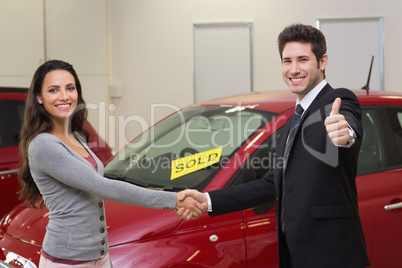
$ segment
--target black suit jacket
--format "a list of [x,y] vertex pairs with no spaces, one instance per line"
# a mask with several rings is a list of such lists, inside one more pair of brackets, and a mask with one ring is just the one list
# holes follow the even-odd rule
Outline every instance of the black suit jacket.
[[[286,238],[278,227],[278,243],[280,267],[288,267],[287,260],[288,249],[291,254],[294,267],[317,268],[349,268],[365,267],[370,265],[366,250],[365,240],[358,211],[357,193],[355,180],[356,176],[358,155],[362,138],[361,109],[358,99],[349,89],[333,89],[328,83],[320,92],[310,106],[304,113],[285,168],[282,156],[290,126],[290,119],[284,126],[278,142],[275,162],[276,166],[264,178],[240,185],[209,192],[212,203],[211,217],[253,207],[275,199],[277,226],[280,226],[280,208],[283,201],[286,209],[285,228]],[[336,97],[340,97],[342,101],[340,111],[355,132],[357,137],[355,144],[349,148],[337,147],[330,141],[324,125],[324,121],[331,111],[332,104]],[[285,184],[286,194],[282,201],[282,174],[286,177]]]

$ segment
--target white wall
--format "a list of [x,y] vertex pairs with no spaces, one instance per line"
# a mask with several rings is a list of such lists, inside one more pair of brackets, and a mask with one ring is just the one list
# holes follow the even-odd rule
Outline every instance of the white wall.
[[0,86],[29,87],[34,72],[39,65],[50,59],[60,59],[72,63],[79,76],[83,89],[84,98],[87,102],[89,110],[89,121],[103,138],[109,139],[106,129],[108,124],[104,119],[105,115],[99,107],[109,104],[108,79],[108,48],[106,0],[17,0],[0,0]]
[[[194,99],[193,84],[193,24],[211,22],[235,22],[244,21],[253,23],[253,87],[256,92],[277,89],[288,90],[281,76],[281,66],[276,42],[277,36],[284,27],[294,22],[315,25],[316,18],[384,17],[384,50],[385,90],[400,91],[399,83],[401,55],[398,50],[402,47],[402,17],[399,13],[402,9],[402,0],[337,0],[274,1],[270,0],[105,0],[101,1],[91,0],[70,1],[36,0],[46,4],[47,12],[51,6],[53,11],[45,15],[61,24],[65,22],[63,27],[44,27],[60,34],[56,36],[54,50],[48,43],[44,52],[35,52],[29,49],[29,57],[33,52],[38,59],[51,50],[61,57],[65,57],[67,51],[75,58],[65,58],[76,67],[83,82],[87,84],[85,76],[90,74],[80,68],[80,60],[92,71],[100,68],[99,59],[108,64],[108,70],[101,70],[102,78],[98,84],[88,84],[84,89],[87,103],[107,103],[101,112],[108,120],[103,124],[95,118],[99,113],[91,110],[90,120],[97,127],[111,125],[100,133],[116,151],[150,125],[174,111],[176,107],[181,108],[192,103]],[[43,22],[32,20],[32,27],[22,27],[12,18],[19,17],[26,18],[35,13],[40,19],[44,15],[27,0],[19,0],[17,5],[11,0],[1,0],[0,5],[1,23],[0,31],[4,34],[26,36],[33,30],[36,35],[43,35]],[[28,86],[32,73],[25,77],[7,74],[8,68],[0,72],[0,85],[11,85]],[[108,84],[122,84],[123,93],[121,98],[112,98],[109,106]],[[8,46],[0,44],[0,49],[4,54],[17,55],[21,54],[20,43],[13,46],[16,39]],[[20,60],[9,57],[10,66],[27,66],[28,56]],[[108,51],[108,61],[104,60],[105,54],[94,60],[88,60],[88,55],[92,55],[94,51]],[[87,30],[95,21],[99,22],[89,34]],[[72,30],[72,34],[66,35],[65,27]],[[99,32],[98,37],[97,41],[93,41],[93,35]],[[69,5],[80,10],[70,12]],[[78,47],[81,51],[70,51],[72,47]],[[327,79],[331,84],[331,73],[327,73]],[[368,73],[366,68],[355,72]],[[32,47],[29,41],[24,43],[28,48]],[[64,11],[72,16],[59,15]],[[329,54],[329,64],[334,60]],[[77,20],[78,13],[80,22],[70,23]],[[108,36],[104,35],[102,29],[108,32]],[[92,90],[85,89],[92,86]],[[13,69],[22,70],[18,67]]]
[[[282,1],[254,0],[109,0],[109,44],[110,82],[122,83],[124,90],[123,98],[111,100],[116,106],[115,116],[120,116],[128,122],[131,115],[137,115],[149,123],[153,120],[158,120],[174,110],[157,108],[153,117],[150,105],[166,103],[181,108],[193,102],[193,57],[192,28],[193,23],[247,21],[252,22],[254,29],[254,67],[254,91],[262,91],[287,88],[281,77],[281,67],[276,42],[277,36],[284,27],[295,22],[314,25],[316,18],[384,17],[385,69],[385,90],[401,91],[399,84],[400,63],[402,59],[399,49],[402,45],[402,36],[401,32],[402,18],[400,14],[402,7],[402,1],[398,0],[379,1],[355,0],[310,0],[300,1],[296,0]],[[141,132],[140,121],[133,120],[124,127],[126,132],[125,139],[129,140]],[[331,83],[331,74],[327,72],[327,80]],[[364,70],[356,70],[356,72],[368,72],[368,67]],[[329,64],[333,60],[329,54]],[[121,147],[122,143],[115,146]],[[123,132],[116,134],[121,136]]]

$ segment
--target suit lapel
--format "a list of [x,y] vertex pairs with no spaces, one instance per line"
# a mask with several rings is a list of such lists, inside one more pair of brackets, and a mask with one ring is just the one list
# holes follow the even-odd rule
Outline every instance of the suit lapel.
[[283,157],[286,141],[290,130],[291,118],[287,120],[287,121],[283,127],[281,132],[280,137],[278,140],[277,152],[277,167],[274,171],[274,183],[276,192],[276,196],[279,196],[279,194],[282,190],[282,182],[281,184],[282,178],[282,174],[284,167],[284,159]]
[[[332,87],[327,83],[324,87],[319,93],[313,101],[308,108],[304,113],[302,117],[300,122],[300,126],[297,130],[295,137],[295,140],[298,135],[299,135],[300,129],[302,129],[302,124],[303,126],[304,122],[311,112],[315,112],[316,110],[321,108],[324,107],[321,103],[321,101],[325,95],[329,93],[332,89]],[[289,132],[289,126],[288,127],[286,131],[287,131],[287,136]],[[287,126],[289,122],[289,124],[290,126],[290,118],[286,124]],[[283,152],[282,150],[282,154],[283,156]]]
[[[329,93],[332,89],[332,87],[327,83],[322,90],[321,90],[313,101],[308,108],[304,113],[301,119],[299,128],[297,130],[295,136],[295,141],[299,134],[300,130],[301,129],[306,118],[307,118],[311,111],[315,111],[321,107],[321,103],[320,103],[324,96]],[[279,175],[285,174],[286,170],[286,163],[288,159],[284,159],[284,156],[283,156],[286,143],[287,137],[289,134],[292,117],[290,117],[284,126],[284,128],[281,135],[283,135],[278,145],[278,149],[277,153],[278,155],[283,161],[284,166],[280,169],[281,173]],[[292,152],[292,151],[297,145],[293,144],[290,150],[289,158]]]
[[308,108],[305,112],[301,120],[300,124],[304,124],[303,123],[311,111],[315,112],[316,110],[321,108],[323,107],[321,103],[320,103],[324,96],[329,93],[332,89],[332,87],[327,83],[324,87],[319,93]]

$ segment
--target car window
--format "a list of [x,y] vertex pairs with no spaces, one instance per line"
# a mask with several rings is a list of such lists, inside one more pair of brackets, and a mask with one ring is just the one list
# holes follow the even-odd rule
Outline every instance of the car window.
[[225,187],[230,187],[231,185],[235,185],[249,182],[250,181],[260,179],[266,175],[273,167],[273,165],[280,163],[275,163],[275,158],[274,158],[277,145],[277,141],[280,136],[281,129],[279,129],[262,143],[247,160],[237,174],[233,178]]
[[402,158],[402,110],[398,109],[388,109],[387,112],[388,117],[391,124],[391,127],[392,135],[395,141],[397,149],[398,149],[399,157]]
[[363,136],[358,162],[358,172],[363,173],[372,172],[378,169],[382,168],[386,166],[386,162],[383,145],[379,129],[379,125],[377,117],[375,111],[371,109],[367,109],[362,111]]
[[[280,163],[275,163],[275,158],[274,158],[277,145],[277,141],[280,136],[282,128],[280,128],[272,135],[261,144],[242,166],[239,170],[231,180],[225,187],[229,187],[233,185],[236,185],[249,182],[253,180],[257,180],[262,178],[271,171],[274,165],[280,165]],[[270,201],[253,208],[253,212],[260,215],[264,214],[268,212],[272,209],[274,205],[274,201]]]
[[24,101],[10,100],[0,100],[0,148],[14,146],[18,146],[19,140],[19,135],[23,119],[23,115],[25,106]]
[[276,117],[275,113],[240,107],[214,106],[194,106],[185,109],[165,119],[141,135],[112,159],[105,169],[106,176],[127,181],[149,187],[168,189],[194,188],[202,191],[207,184],[228,161],[235,152],[259,129]]

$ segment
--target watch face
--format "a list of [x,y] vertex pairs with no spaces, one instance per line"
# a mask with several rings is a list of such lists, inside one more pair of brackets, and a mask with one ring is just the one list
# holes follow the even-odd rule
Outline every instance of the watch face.
[[353,129],[349,126],[349,133],[350,137],[348,141],[345,145],[342,145],[348,148],[352,146],[355,142],[355,133]]
[[348,145],[350,145],[350,146],[354,144],[355,143],[355,139],[354,136],[351,136],[349,140]]

